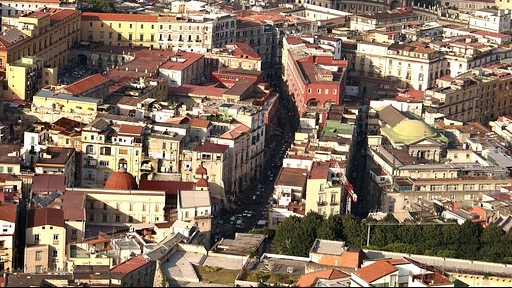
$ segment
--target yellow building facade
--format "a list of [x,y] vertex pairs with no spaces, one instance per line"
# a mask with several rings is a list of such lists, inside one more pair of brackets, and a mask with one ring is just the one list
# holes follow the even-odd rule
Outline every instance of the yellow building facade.
[[3,17],[3,23],[10,23],[4,34],[14,35],[19,36],[16,41],[8,41],[4,36],[0,36],[0,73],[5,75],[5,71],[7,63],[13,63],[25,56],[33,56],[44,59],[46,64],[52,67],[64,67],[69,61],[69,52],[72,47],[80,41],[80,11],[71,10],[47,9],[35,12],[29,12],[18,17]]
[[8,82],[8,87],[7,94],[3,95],[11,98],[16,98],[29,101],[33,98],[31,97],[36,94],[38,90],[47,85],[53,85],[57,84],[57,68],[44,68],[44,59],[32,56],[28,56],[20,59],[11,64],[7,64],[6,75]]

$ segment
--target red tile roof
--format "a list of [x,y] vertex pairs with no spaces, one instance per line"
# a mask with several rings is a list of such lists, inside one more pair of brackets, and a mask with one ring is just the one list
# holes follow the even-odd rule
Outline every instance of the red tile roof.
[[309,170],[305,169],[286,167],[282,167],[277,177],[275,185],[288,186],[297,186],[302,187],[306,184],[308,171]]
[[33,176],[33,178],[31,187],[31,191],[35,193],[40,193],[44,192],[46,193],[56,191],[64,191],[66,187],[65,184],[65,176],[56,174],[37,174]]
[[198,118],[191,118],[189,122],[191,127],[206,128],[211,125],[211,124],[210,120]]
[[119,129],[119,133],[126,134],[132,134],[141,135],[142,131],[144,127],[143,126],[131,125],[125,124],[121,124],[120,128]]
[[204,86],[184,84],[180,86],[175,88],[169,88],[169,94],[172,95],[176,94],[177,95],[181,95],[201,97],[222,97],[223,95],[228,89],[215,87],[214,85]]
[[154,180],[139,180],[139,190],[161,191],[165,191],[166,195],[177,195],[178,191],[193,190],[195,189],[195,182],[176,181]]
[[180,52],[176,54],[177,55],[171,57],[169,61],[166,62],[159,67],[159,69],[162,69],[178,71],[182,71],[189,67],[193,64],[203,59],[204,55],[196,53],[186,52]]
[[5,203],[1,203],[0,206],[0,220],[8,222],[14,223],[16,222],[17,214],[17,204]]
[[158,22],[158,15],[135,14],[109,13],[83,12],[82,15],[82,21],[116,21],[139,22]]
[[311,171],[309,177],[311,179],[323,179],[327,180],[328,176],[328,171],[330,166],[330,162],[326,161],[325,162],[315,161],[312,166]]
[[149,263],[151,261],[147,259],[142,256],[136,256],[138,257],[133,257],[111,268],[110,272],[112,273],[116,273],[127,274],[131,272],[135,271],[140,268]]
[[[61,21],[74,14],[79,14],[79,11],[67,9],[62,9],[64,10],[59,10],[54,13],[50,16],[50,25],[53,25]],[[44,0],[47,1],[49,0]]]
[[394,272],[398,271],[398,269],[386,261],[381,260],[355,271],[354,273],[369,284],[381,278]]
[[208,142],[204,142],[206,143],[199,143],[193,150],[193,151],[200,152],[219,153],[225,153],[229,147],[228,145],[225,145]]
[[348,278],[350,276],[349,275],[341,271],[334,269],[330,269],[328,270],[327,270],[316,272],[306,274],[301,276],[297,282],[296,285],[300,287],[313,287],[317,280],[320,279],[326,279],[331,280],[344,278]]
[[64,221],[85,221],[84,198],[87,192],[83,190],[66,190],[61,196],[51,203],[48,207],[61,209],[64,213]]
[[219,138],[228,139],[236,139],[245,133],[249,133],[250,132],[250,128],[247,126],[241,123],[232,123],[231,128],[231,130],[229,130],[223,134],[219,136]]
[[43,208],[39,209],[34,209],[29,211],[28,213],[27,228],[37,227],[40,226],[49,225],[61,227],[65,227],[64,218],[64,214],[63,210],[51,208]]
[[250,46],[247,43],[243,42],[235,42],[230,44],[236,47],[232,52],[232,55],[236,57],[243,56],[247,56],[250,58],[248,59],[260,60],[261,58],[255,50]]
[[111,80],[108,79],[110,78],[105,77],[100,74],[95,74],[84,78],[64,87],[65,90],[74,95],[76,95],[85,92],[94,88],[98,86],[106,83]]

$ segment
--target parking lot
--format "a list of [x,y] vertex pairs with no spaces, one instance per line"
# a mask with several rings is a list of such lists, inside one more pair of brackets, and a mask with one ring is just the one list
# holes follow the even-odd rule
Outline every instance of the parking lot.
[[64,85],[68,85],[81,79],[94,74],[101,72],[100,70],[90,68],[85,65],[81,64],[72,64],[65,68],[59,69],[58,74],[58,83]]

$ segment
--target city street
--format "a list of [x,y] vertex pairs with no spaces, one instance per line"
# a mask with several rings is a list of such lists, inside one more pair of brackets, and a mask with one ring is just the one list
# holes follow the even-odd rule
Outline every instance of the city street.
[[268,220],[268,207],[272,199],[273,187],[281,167],[284,156],[293,141],[294,132],[296,129],[298,121],[294,108],[287,98],[282,97],[279,104],[278,125],[277,132],[267,141],[265,153],[265,166],[258,181],[240,193],[235,200],[236,209],[232,210],[227,214],[221,215],[220,221],[217,226],[222,237],[226,238],[233,237],[235,232],[246,232],[255,228],[259,220]]

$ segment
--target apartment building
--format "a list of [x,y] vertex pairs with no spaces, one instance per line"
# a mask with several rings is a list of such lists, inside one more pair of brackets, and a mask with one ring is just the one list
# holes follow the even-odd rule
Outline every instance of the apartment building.
[[21,170],[22,157],[21,154],[21,146],[18,144],[5,144],[0,146],[0,173],[7,173],[17,175],[19,175]]
[[158,29],[158,15],[138,14],[100,13],[92,12],[84,12],[81,16],[81,39],[85,41],[96,42],[102,42],[107,45],[112,46],[122,46],[145,47],[156,48]]
[[66,268],[65,264],[66,256],[66,230],[64,220],[64,214],[63,210],[50,208],[28,210],[26,236],[25,263],[25,273],[41,273],[62,271]]
[[[213,212],[210,193],[208,190],[208,184],[203,177],[197,182],[196,186],[198,190],[190,191],[186,191],[184,190],[178,191],[177,205],[178,215],[178,220],[197,224],[200,232],[197,236],[197,242],[208,248],[211,246],[211,232],[213,228],[212,224]],[[205,187],[199,187],[201,186],[207,186]]]
[[473,12],[469,17],[469,28],[474,28],[488,31],[498,33],[509,31],[511,27],[511,21],[510,10],[505,10],[497,9],[499,10],[487,9],[481,9]]
[[79,176],[77,172],[76,174],[75,149],[73,148],[46,147],[48,148],[40,152],[37,159],[34,164],[35,173],[40,174],[60,174],[65,176],[65,183],[66,187],[71,187],[75,186],[75,179]]
[[138,179],[140,179],[140,166],[142,161],[143,126],[138,126],[123,124],[114,128],[106,119],[98,118],[82,129],[82,168],[81,182],[82,186],[89,187],[101,186],[106,182],[112,172],[116,172],[122,169],[131,173]]
[[421,90],[434,86],[435,80],[449,73],[448,63],[445,61],[442,53],[435,49],[430,48],[425,44],[414,42],[406,44],[386,44],[366,42],[358,42],[355,58],[355,65],[354,69],[360,73],[367,76],[396,77],[401,88],[411,88]]
[[166,80],[169,87],[178,87],[184,84],[198,84],[202,82],[206,79],[204,63],[204,55],[196,53],[184,52],[178,52],[157,69],[160,73],[160,77]]
[[16,261],[15,257],[17,252],[16,249],[16,245],[17,241],[16,237],[19,230],[16,224],[17,220],[18,205],[9,203],[3,203],[0,207],[0,224],[3,230],[0,234],[0,271],[10,271],[14,269]]
[[[150,160],[153,164],[151,172],[160,173],[180,173],[180,155],[182,143],[186,137],[175,132],[163,131],[165,132],[153,131],[148,136],[148,150],[146,155],[149,156]],[[141,170],[145,171],[145,164],[146,158],[144,158]]]
[[350,20],[350,30],[359,31],[364,31],[373,30],[384,27],[389,26],[394,26],[401,27],[402,23],[407,22],[413,22],[419,20],[419,16],[410,8],[397,8],[393,10],[386,11],[374,13],[368,13],[356,15],[353,15]]
[[508,115],[511,108],[511,100],[509,88],[512,84],[512,74],[509,73],[507,65],[499,64],[475,68],[454,78],[450,77],[444,77],[437,80],[437,87],[426,90],[424,105],[429,112],[436,113],[440,113],[451,119],[459,121],[470,122],[476,121],[485,125],[490,121],[496,119],[499,115]]
[[239,69],[255,71],[261,71],[262,63],[262,59],[256,51],[248,44],[244,42],[233,42],[235,43],[230,43],[219,49],[215,49],[210,53],[207,54],[206,57],[214,70],[216,66],[218,70],[219,69],[224,67],[231,69]]
[[16,17],[2,17],[2,23],[8,27],[0,38],[0,72],[5,76],[6,64],[11,64],[25,56],[33,56],[44,59],[46,65],[59,68],[66,66],[70,58],[69,50],[80,41],[80,11],[45,8],[44,9],[15,16]]
[[[203,177],[200,175],[207,175],[208,184],[212,197],[215,197],[219,199],[225,199],[227,195],[231,195],[232,191],[227,190],[229,184],[232,180],[231,170],[230,168],[231,162],[228,151],[229,146],[225,145],[208,142],[204,142],[200,143],[191,143],[184,147],[182,151],[181,160],[182,165],[181,169],[182,181],[194,181]],[[197,170],[206,169],[207,173],[205,173]]]
[[44,59],[31,56],[26,56],[10,64],[8,62],[6,69],[6,75],[8,83],[6,94],[4,94],[4,97],[13,98],[17,98],[22,100],[31,101],[33,96],[44,86],[57,84],[57,69],[44,67],[46,63]]
[[93,42],[102,42],[110,46],[122,46],[145,47],[157,49],[203,53],[212,49],[234,41],[235,37],[236,23],[234,16],[229,14],[215,13],[182,14],[170,15],[144,14],[122,14],[106,13],[84,12],[82,16],[82,39]]
[[57,0],[49,0],[33,1],[29,0],[25,1],[2,0],[0,3],[0,16],[4,17],[7,16],[12,16],[38,10],[42,8],[50,8],[75,9],[77,6],[77,1],[71,0],[70,1],[64,0],[63,1]]
[[254,21],[250,21],[242,18],[238,18],[237,22],[236,39],[237,43],[243,42],[249,45],[256,54],[260,57],[261,65],[259,71],[265,71],[270,68],[271,68],[275,46],[274,41],[274,30],[270,24]]
[[225,183],[228,185],[228,190],[233,192],[234,195],[229,195],[230,198],[236,195],[249,184],[252,174],[257,171],[250,170],[250,164],[251,158],[246,156],[249,152],[251,137],[251,129],[242,123],[237,122],[229,123],[213,122],[214,129],[209,139],[211,142],[229,146],[228,150],[231,160],[231,170],[230,172],[232,181],[229,183]]
[[306,209],[309,211],[313,211],[318,213],[326,218],[330,216],[340,214],[342,202],[342,183],[341,179],[342,171],[339,164],[336,160],[321,162],[317,161],[313,162],[306,184]]

